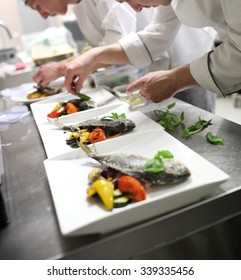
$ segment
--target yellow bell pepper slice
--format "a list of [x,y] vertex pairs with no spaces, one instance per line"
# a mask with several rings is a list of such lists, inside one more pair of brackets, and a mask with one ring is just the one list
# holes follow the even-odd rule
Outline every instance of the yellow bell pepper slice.
[[114,206],[114,185],[110,182],[104,179],[99,179],[93,183],[91,187],[96,190],[102,201],[108,210],[112,210]]
[[91,133],[87,131],[85,132],[81,132],[80,137],[80,139],[81,143],[85,143],[88,139],[90,134]]
[[94,195],[95,193],[96,195],[96,189],[91,186],[91,188],[90,186],[87,190],[87,196],[90,197]]
[[62,106],[60,103],[58,103],[51,112],[54,112],[60,109]]

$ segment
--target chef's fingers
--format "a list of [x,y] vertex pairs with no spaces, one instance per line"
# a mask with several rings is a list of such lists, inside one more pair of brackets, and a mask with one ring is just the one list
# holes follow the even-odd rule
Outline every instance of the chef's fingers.
[[39,72],[35,73],[32,77],[33,81],[34,81],[38,84],[40,84],[42,80],[42,79],[39,74]]
[[131,95],[133,92],[138,91],[140,95],[143,95],[144,94],[143,90],[145,82],[144,80],[140,79],[132,83],[128,86],[126,91],[128,95]]
[[75,93],[80,93],[82,87],[82,83],[83,84],[81,79],[80,79],[76,82],[75,87]]
[[65,80],[65,81],[64,85],[67,91],[68,92],[74,94],[76,93],[75,87],[75,83],[76,75],[70,73],[66,73]]
[[32,76],[32,79],[39,85],[44,87],[48,85],[51,81],[51,80],[46,77],[45,77],[38,72],[36,74]]
[[46,87],[50,82],[51,81],[47,79],[43,79],[41,80],[36,84],[43,86],[41,87]]
[[75,91],[75,93],[79,93],[82,87],[83,83],[83,78],[84,77],[80,76],[75,75],[74,78],[74,79],[72,83],[73,88]]

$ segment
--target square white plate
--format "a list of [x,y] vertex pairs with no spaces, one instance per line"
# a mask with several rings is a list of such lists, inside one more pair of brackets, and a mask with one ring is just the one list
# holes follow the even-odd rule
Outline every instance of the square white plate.
[[98,146],[98,152],[102,154],[107,153],[115,153],[119,152],[137,154],[150,158],[154,156],[158,150],[170,150],[176,159],[181,161],[191,170],[191,176],[184,182],[178,184],[166,186],[153,186],[147,193],[147,200],[140,202],[131,204],[125,207],[108,211],[103,208],[94,202],[90,202],[87,198],[86,192],[88,185],[87,177],[92,168],[98,164],[96,161],[90,158],[80,149],[75,150],[53,158],[45,160],[44,162],[61,231],[64,236],[81,235],[95,233],[106,233],[139,222],[152,218],[185,206],[199,200],[216,189],[220,184],[229,178],[228,175],[206,160],[177,140],[163,130],[159,130],[145,131],[113,139],[108,142],[100,142]]
[[[78,99],[78,97],[68,93],[64,93],[66,94],[59,94],[58,96],[54,97],[48,97],[47,99],[37,102],[31,104],[31,109],[37,125],[41,123],[48,123],[47,114],[51,112],[58,103],[70,100],[76,98]],[[83,116],[88,112],[98,109],[98,107],[110,106],[115,104],[119,104],[122,102],[108,91],[104,89],[87,89],[80,92],[87,95],[96,103],[97,107],[97,108],[87,110],[76,113],[75,114],[67,115],[60,117],[61,121],[68,120],[69,119],[76,118],[72,116],[74,116],[78,117]]]
[[[74,149],[70,147],[72,146],[66,144],[66,139],[70,137],[70,132],[67,132],[59,128],[52,124],[39,124],[38,127],[45,149],[47,157],[51,157],[59,155],[66,152],[72,151]],[[134,130],[128,133],[121,135],[120,138],[125,137],[130,134],[134,134],[138,132],[145,131],[148,133],[147,131],[151,129],[162,129],[162,126],[161,126],[140,112],[138,111],[130,111],[130,106],[125,103],[121,105],[117,106],[112,106],[112,108],[109,108],[109,111],[106,111],[107,107],[101,107],[97,110],[91,111],[97,115],[91,117],[93,118],[97,117],[100,118],[104,116],[110,116],[112,112],[119,114],[125,113],[127,119],[130,119],[135,122],[136,126]],[[71,116],[68,119],[64,118],[64,125],[72,125],[77,123],[72,120],[76,120],[76,115]],[[108,142],[113,140],[113,138],[104,140]],[[80,122],[79,120],[78,123],[84,121],[83,118]],[[85,116],[88,116],[88,112]],[[99,143],[96,143],[97,147]]]

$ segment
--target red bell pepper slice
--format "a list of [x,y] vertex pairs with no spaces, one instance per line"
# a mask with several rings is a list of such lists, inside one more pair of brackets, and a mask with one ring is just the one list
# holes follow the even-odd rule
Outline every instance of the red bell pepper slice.
[[64,106],[59,109],[55,111],[50,112],[47,116],[50,118],[56,118],[62,115],[67,112],[67,106]]

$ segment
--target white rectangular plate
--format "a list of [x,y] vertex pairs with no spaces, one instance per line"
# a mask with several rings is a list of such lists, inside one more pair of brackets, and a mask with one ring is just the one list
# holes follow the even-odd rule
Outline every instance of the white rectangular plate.
[[108,211],[98,205],[87,200],[86,192],[88,185],[87,177],[92,168],[98,164],[96,161],[90,158],[80,149],[75,150],[53,158],[45,160],[44,162],[60,227],[62,234],[67,236],[76,235],[81,235],[95,233],[105,233],[152,218],[185,206],[199,200],[216,189],[220,184],[229,178],[229,176],[167,133],[163,130],[157,129],[147,132],[145,131],[129,135],[124,138],[120,137],[108,142],[99,142],[98,149],[98,153],[115,153],[119,152],[137,154],[150,158],[154,156],[158,150],[170,150],[176,159],[184,163],[191,170],[191,176],[184,182],[178,184],[166,186],[157,186],[153,187],[148,191],[146,200],[141,202],[131,204],[125,207]]
[[[39,124],[38,127],[45,149],[47,157],[51,157],[59,155],[63,153],[68,152],[74,150],[70,146],[66,144],[66,139],[69,137],[70,133],[63,130],[59,128],[52,124]],[[96,115],[91,117],[93,118],[97,117],[100,118],[104,116],[110,116],[112,112],[119,114],[125,113],[127,119],[130,119],[135,122],[136,126],[134,130],[118,137],[125,137],[130,134],[134,134],[141,131],[146,131],[147,134],[149,129],[161,129],[162,127],[158,124],[140,112],[138,111],[130,111],[130,106],[125,103],[121,105],[117,106],[112,106],[112,108],[109,108],[109,111],[106,111],[107,107],[102,107],[95,111],[91,111],[96,113]],[[66,118],[64,121],[65,126],[66,125],[74,124],[77,123],[73,121],[73,118],[67,118],[70,122],[69,124]],[[111,138],[104,141],[108,142],[114,140]],[[98,146],[99,142],[94,145]]]
[[[86,89],[88,90],[83,90],[82,93],[88,95],[96,103],[97,107],[97,108],[87,110],[76,113],[75,114],[67,115],[60,117],[61,121],[67,120],[73,118],[77,118],[81,119],[81,116],[85,116],[88,113],[98,109],[98,107],[103,107],[110,106],[115,104],[119,104],[122,102],[108,91],[104,89]],[[68,93],[64,93],[66,94],[59,94],[58,96],[50,98],[50,97],[44,100],[37,102],[31,104],[31,109],[37,125],[41,123],[48,123],[47,114],[51,112],[58,103],[61,102],[67,101],[78,97]]]

